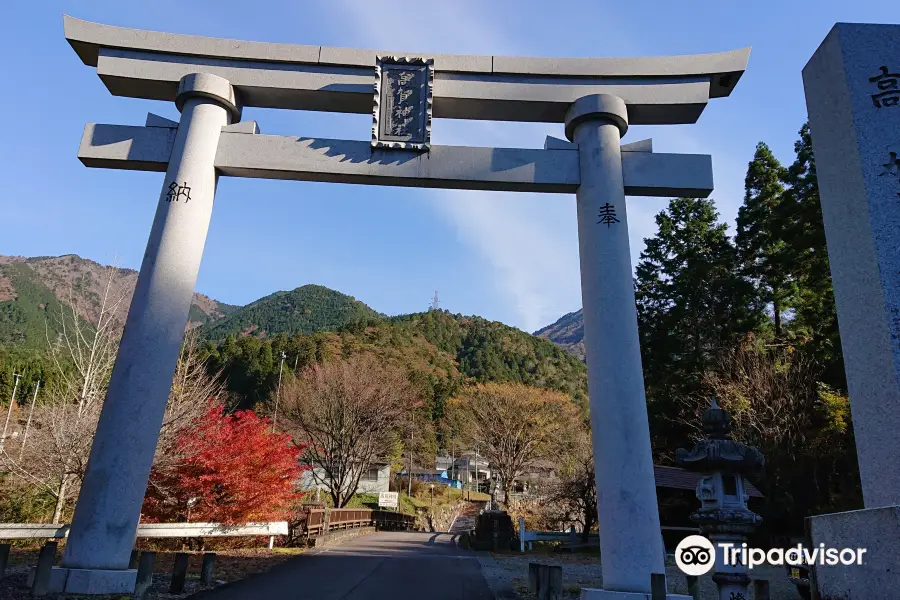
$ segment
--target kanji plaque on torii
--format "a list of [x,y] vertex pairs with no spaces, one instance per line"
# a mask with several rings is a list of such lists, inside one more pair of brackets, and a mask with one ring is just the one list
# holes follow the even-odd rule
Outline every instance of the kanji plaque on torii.
[[376,68],[372,147],[384,147],[411,150],[429,150],[430,140],[433,74],[433,59],[413,58],[377,57]]

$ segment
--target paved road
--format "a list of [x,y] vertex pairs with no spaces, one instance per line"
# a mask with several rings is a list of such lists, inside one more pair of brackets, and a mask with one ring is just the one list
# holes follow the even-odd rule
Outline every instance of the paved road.
[[472,551],[457,550],[452,533],[380,532],[358,537],[334,547],[310,551],[275,567],[266,573],[208,592],[192,596],[198,600],[251,600],[261,599],[312,600],[391,600],[421,598],[432,600],[493,600],[494,596],[481,573],[480,564]]

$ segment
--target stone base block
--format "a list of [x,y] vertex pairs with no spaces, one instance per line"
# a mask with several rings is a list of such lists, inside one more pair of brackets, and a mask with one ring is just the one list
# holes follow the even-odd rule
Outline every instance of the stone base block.
[[[50,593],[99,594],[130,594],[134,591],[137,573],[137,569],[117,570],[85,569],[72,569],[61,567],[53,567],[50,576]],[[29,573],[27,581],[28,587],[32,585],[36,568],[32,568]]]
[[[583,588],[581,591],[580,600],[653,600],[650,593],[611,591],[600,589]],[[692,596],[670,593],[666,595],[667,600],[692,600]]]
[[897,598],[900,587],[900,570],[898,566],[897,549],[900,544],[900,505],[815,516],[807,518],[807,529],[813,550],[823,543],[826,548],[846,549],[867,549],[860,564],[815,565],[811,570],[821,598],[864,598],[868,600],[892,600]]

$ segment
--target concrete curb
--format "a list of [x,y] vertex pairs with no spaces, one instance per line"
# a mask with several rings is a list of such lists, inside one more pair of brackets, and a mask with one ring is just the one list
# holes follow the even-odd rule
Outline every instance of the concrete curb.
[[375,527],[358,528],[334,531],[323,534],[309,539],[308,543],[311,548],[321,548],[326,546],[330,546],[338,544],[343,541],[363,535],[371,534],[376,532]]

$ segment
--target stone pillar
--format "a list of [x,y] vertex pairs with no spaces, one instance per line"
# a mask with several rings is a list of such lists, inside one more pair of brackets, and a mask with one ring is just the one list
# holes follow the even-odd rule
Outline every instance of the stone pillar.
[[834,548],[867,548],[862,564],[813,567],[811,574],[821,598],[863,598],[877,600],[897,597],[900,581],[896,550],[900,540],[900,469],[896,468],[900,450],[900,308],[900,72],[900,25],[836,23],[803,70],[803,79],[848,389],[864,505],[865,509],[808,517],[809,543]]
[[240,118],[240,108],[231,84],[221,77],[203,73],[186,75],[179,84],[176,103],[182,115],[147,246],[75,512],[61,567],[80,576],[69,580],[86,581],[88,589],[67,589],[61,591],[77,593],[132,592],[137,571],[127,569],[162,420],[184,333],[210,220],[217,181],[214,160],[222,127]]
[[872,25],[837,23],[802,71],[842,347],[865,507],[872,508],[900,505],[900,471],[895,467],[900,450],[900,392],[900,254],[897,250],[900,213],[900,25]]
[[597,491],[599,527],[604,590],[585,590],[582,597],[618,596],[611,591],[651,593],[651,574],[665,572],[639,344],[620,148],[620,139],[628,127],[626,104],[621,98],[603,94],[584,97],[575,102],[566,115],[565,135],[579,146],[581,179],[577,194],[577,208],[586,355]]

